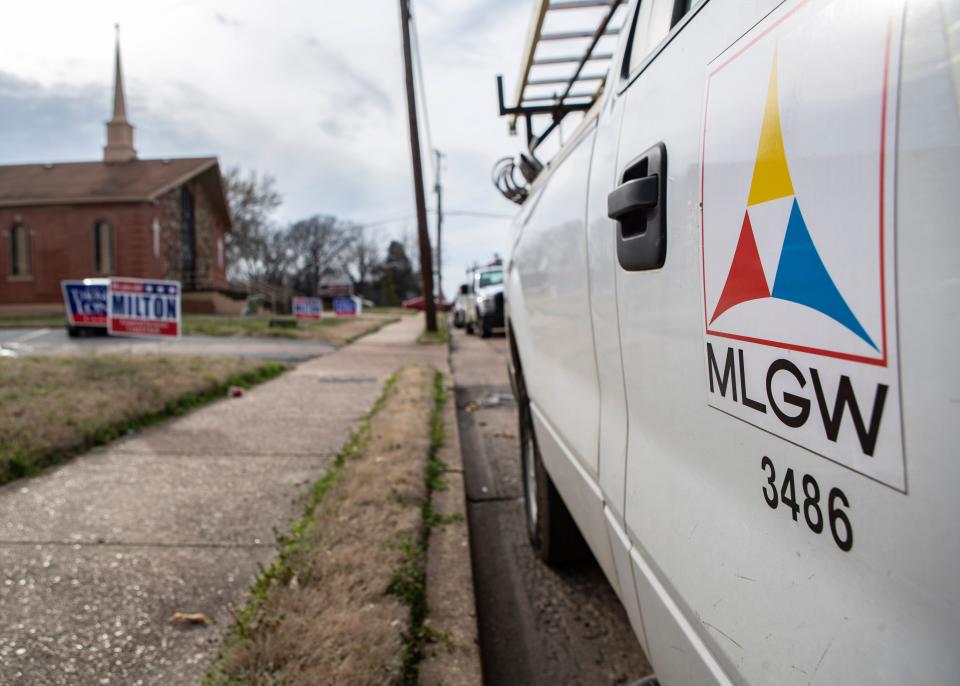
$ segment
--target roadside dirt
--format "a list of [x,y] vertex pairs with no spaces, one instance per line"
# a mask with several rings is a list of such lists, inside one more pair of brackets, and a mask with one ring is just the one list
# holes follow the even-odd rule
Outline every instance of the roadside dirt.
[[213,683],[240,683],[310,685],[325,683],[366,684],[395,683],[402,676],[410,607],[394,592],[397,576],[405,573],[420,528],[422,503],[426,493],[424,474],[430,441],[429,428],[432,403],[432,372],[420,367],[402,370],[379,411],[371,418],[369,439],[348,454],[338,478],[334,479],[316,508],[298,550],[292,555],[285,581],[271,586],[257,613],[244,631],[248,635],[228,646],[219,667],[225,679]]

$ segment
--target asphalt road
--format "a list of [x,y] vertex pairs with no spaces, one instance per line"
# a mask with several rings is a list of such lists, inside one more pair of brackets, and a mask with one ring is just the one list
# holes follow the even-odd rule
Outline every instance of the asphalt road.
[[452,359],[468,501],[468,515],[484,682],[488,686],[583,684],[629,684],[650,673],[650,667],[630,627],[626,614],[595,560],[553,569],[536,558],[528,543],[523,515],[516,408],[505,369],[506,342],[503,337],[484,339],[456,330],[453,338]]
[[217,356],[240,356],[297,363],[335,351],[335,347],[327,343],[316,341],[275,338],[261,338],[184,336],[175,340],[161,341],[145,339],[109,337],[105,336],[70,338],[63,327],[30,329],[22,328],[0,329],[0,357],[15,357],[33,355],[65,355],[123,353],[135,354],[154,353]]

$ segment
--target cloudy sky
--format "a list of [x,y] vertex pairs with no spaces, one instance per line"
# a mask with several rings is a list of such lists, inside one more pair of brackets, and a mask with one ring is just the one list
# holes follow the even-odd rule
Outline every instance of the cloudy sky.
[[[120,23],[129,117],[135,126],[135,145],[141,158],[217,154],[223,166],[237,165],[273,175],[285,200],[279,218],[285,222],[319,212],[377,225],[382,238],[416,232],[400,51],[398,4],[395,0],[175,0],[165,1],[35,0],[5,5],[0,14],[6,31],[0,46],[0,163],[90,160],[100,158],[111,105],[114,22]],[[489,181],[494,160],[522,149],[522,138],[508,136],[506,121],[497,117],[494,76],[504,72],[511,94],[530,17],[532,0],[412,0],[420,41],[432,144],[446,153],[444,206],[449,210],[511,215],[515,206],[499,197]],[[466,264],[506,250],[508,219],[449,215],[444,222],[444,279],[447,295],[462,281]],[[426,167],[428,189],[432,187],[432,169]]]

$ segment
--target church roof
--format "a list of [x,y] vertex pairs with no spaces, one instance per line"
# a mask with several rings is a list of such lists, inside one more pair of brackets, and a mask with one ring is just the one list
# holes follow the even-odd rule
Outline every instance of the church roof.
[[204,182],[211,184],[211,200],[224,215],[228,227],[232,225],[219,171],[218,160],[214,157],[137,160],[123,162],[85,162],[42,164],[0,165],[0,207],[18,207],[69,204],[152,202],[168,191],[200,175],[204,175]]

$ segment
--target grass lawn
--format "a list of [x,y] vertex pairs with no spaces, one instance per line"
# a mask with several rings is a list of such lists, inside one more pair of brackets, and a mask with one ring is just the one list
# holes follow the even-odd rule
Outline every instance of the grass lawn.
[[276,376],[287,368],[281,363],[239,358],[216,358],[173,355],[93,355],[81,357],[46,357],[0,358],[0,484],[33,474],[72,455],[168,417],[182,414],[198,405],[224,396],[229,385],[249,386]]
[[[183,334],[224,337],[283,338],[324,341],[336,345],[346,344],[398,320],[397,313],[384,313],[354,318],[327,318],[317,321],[300,321],[293,327],[270,327],[270,319],[277,319],[292,323],[297,320],[287,316],[253,316],[249,317],[216,315],[183,315]],[[61,314],[35,317],[0,317],[0,328],[30,328],[41,327],[56,328],[65,326],[65,319]],[[401,308],[382,308],[401,312]]]
[[[398,319],[379,316],[374,317],[338,318],[330,317],[316,321],[302,320],[298,322],[291,317],[249,316],[251,317],[212,315],[185,315],[183,323],[183,334],[225,337],[235,336],[261,338],[285,338],[323,341],[337,345],[345,344],[379,329]],[[295,325],[290,327],[270,327],[270,319],[283,321]]]
[[368,307],[363,308],[363,314],[374,314],[394,316],[413,316],[419,314],[418,310],[400,307],[378,306]]
[[0,328],[38,328],[61,327],[65,326],[66,322],[65,316],[61,314],[44,315],[24,317],[20,316],[6,316],[0,317]]

